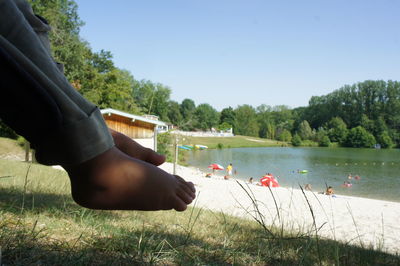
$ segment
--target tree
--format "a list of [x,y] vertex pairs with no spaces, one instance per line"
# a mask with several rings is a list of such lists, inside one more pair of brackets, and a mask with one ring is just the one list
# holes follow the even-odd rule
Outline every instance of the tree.
[[189,99],[184,99],[181,104],[180,107],[181,113],[184,119],[187,120],[191,119],[192,116],[196,108],[196,106],[193,100]]
[[328,128],[328,135],[331,141],[334,142],[342,143],[345,141],[347,133],[348,132],[347,127],[344,121],[339,117],[333,117],[329,122],[327,126]]
[[168,120],[173,124],[179,126],[181,123],[183,119],[183,117],[180,112],[180,106],[178,102],[174,101],[170,101],[169,103],[168,112]]
[[57,62],[60,62],[64,64],[66,77],[71,81],[75,81],[82,80],[82,73],[81,69],[84,68],[86,56],[85,55],[89,49],[87,43],[81,40],[79,35],[80,27],[84,25],[83,21],[79,17],[77,11],[77,4],[71,0],[54,0],[50,1],[46,0],[29,0],[35,13],[46,18],[52,28],[49,34],[53,56]]
[[300,124],[298,130],[298,134],[302,139],[303,140],[307,140],[312,138],[313,134],[312,130],[307,120],[303,120]]
[[258,131],[259,131],[255,109],[252,106],[248,105],[241,105],[243,106],[238,106],[235,110],[235,121],[234,130],[235,134],[249,136],[258,136]]
[[144,80],[144,79],[139,81],[135,81],[132,88],[132,95],[135,100],[135,101],[139,106],[142,112],[146,114],[150,114],[151,113],[156,89],[156,85],[152,82],[149,80]]
[[93,53],[90,59],[90,64],[100,73],[106,73],[111,71],[115,68],[114,63],[112,60],[113,57],[110,51],[101,50],[99,53]]
[[148,114],[152,114],[156,115],[162,120],[168,120],[168,110],[170,98],[171,90],[170,88],[159,83],[158,82],[155,86],[155,90],[152,97],[151,104],[148,110]]
[[194,113],[195,123],[195,127],[204,130],[209,130],[214,127],[216,127],[219,123],[219,114],[211,105],[207,104],[200,104],[196,109]]
[[369,119],[367,115],[363,114],[361,118],[361,122],[360,125],[368,131],[371,132],[373,132],[374,128],[374,121],[370,119]]
[[356,127],[351,129],[348,134],[346,138],[345,145],[349,147],[355,147],[360,148],[362,147],[367,148],[371,148],[375,143],[376,145],[376,141],[373,135],[366,131],[363,127],[359,126]]
[[195,122],[193,116],[195,109],[196,111],[196,106],[193,100],[189,99],[184,99],[181,104],[180,107],[180,111],[183,117],[183,121],[181,124],[181,129],[186,130],[193,130]]
[[291,142],[292,138],[292,136],[290,132],[291,131],[289,131],[285,129],[284,129],[282,133],[280,134],[279,139],[280,141]]
[[321,141],[326,135],[329,139],[328,132],[322,127],[321,127],[315,132],[313,140],[318,143],[321,142]]
[[382,148],[392,148],[394,145],[392,138],[390,136],[387,131],[383,131],[377,138],[377,142],[381,145]]
[[394,143],[393,147],[394,146],[398,148],[400,147],[400,132],[394,131],[396,130],[390,130],[389,132],[389,136],[390,136]]
[[101,108],[112,108],[131,113],[140,114],[140,109],[136,104],[131,94],[132,88],[132,79],[133,79],[128,71],[121,70],[117,68],[115,68],[105,73],[101,74],[96,71],[91,73],[91,78],[85,79],[82,85],[81,93],[92,102]]
[[400,92],[400,82],[396,81],[391,81],[390,79],[387,83],[385,97],[386,95],[386,102],[385,102],[383,115],[387,124],[390,129],[394,129],[399,132],[400,128],[400,96],[399,98]]
[[289,131],[290,132],[293,127],[293,124],[294,120],[287,120],[289,121],[282,122],[274,126],[275,135],[275,139],[280,139],[280,135],[285,131]]
[[231,125],[232,126],[234,124],[235,120],[235,113],[232,107],[230,107],[222,109],[220,116],[220,124],[222,124],[226,123]]
[[302,144],[301,137],[297,134],[295,134],[292,138],[291,142],[292,144],[292,145],[296,147],[301,145]]
[[331,143],[329,138],[326,134],[325,136],[323,136],[319,142],[319,146],[324,147],[329,147]]
[[275,126],[272,113],[272,109],[269,105],[262,104],[256,108],[258,127],[259,125],[259,137],[263,138],[267,138],[274,139],[275,137]]
[[382,116],[379,116],[378,118],[374,120],[373,126],[372,130],[368,130],[375,136],[378,136],[382,134],[382,133],[386,131],[387,134],[388,128]]

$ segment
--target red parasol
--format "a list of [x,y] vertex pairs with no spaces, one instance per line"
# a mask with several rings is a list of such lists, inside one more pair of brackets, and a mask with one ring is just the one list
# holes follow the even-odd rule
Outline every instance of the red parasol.
[[279,184],[277,180],[276,180],[272,174],[268,174],[264,176],[260,179],[260,184],[261,182],[262,186],[271,187],[279,187]]
[[216,170],[224,170],[224,167],[218,164],[214,163],[212,165],[211,163],[208,167],[209,169]]

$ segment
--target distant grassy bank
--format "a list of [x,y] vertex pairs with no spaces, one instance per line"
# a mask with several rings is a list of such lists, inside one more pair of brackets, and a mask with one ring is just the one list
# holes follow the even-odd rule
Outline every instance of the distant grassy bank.
[[252,147],[282,147],[290,146],[290,143],[273,140],[254,137],[235,135],[237,136],[231,137],[184,137],[183,144],[189,144],[193,145],[198,144],[207,146],[212,149],[221,148],[229,148]]

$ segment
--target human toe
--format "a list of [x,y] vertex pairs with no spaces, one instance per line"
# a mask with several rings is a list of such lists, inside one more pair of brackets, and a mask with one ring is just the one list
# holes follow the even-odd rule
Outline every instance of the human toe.
[[184,186],[188,187],[194,194],[196,191],[194,184],[192,182],[188,182],[186,181],[181,177],[177,175],[175,175],[175,176],[181,184],[186,185]]
[[186,210],[188,204],[184,202],[181,198],[177,197],[173,208],[177,211],[181,212]]
[[187,193],[187,191],[184,191],[186,190],[181,188],[176,191],[176,195],[184,202],[187,204],[190,204],[194,199],[195,198],[194,195]]

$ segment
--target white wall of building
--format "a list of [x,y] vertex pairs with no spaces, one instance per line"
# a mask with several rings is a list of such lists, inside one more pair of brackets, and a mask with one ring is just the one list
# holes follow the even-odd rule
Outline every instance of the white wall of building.
[[234,135],[232,132],[232,130],[226,131],[228,132],[214,131],[183,131],[175,130],[170,132],[173,134],[176,134],[185,136],[200,137],[233,137]]
[[151,149],[154,150],[154,138],[147,138],[145,139],[134,139],[136,142],[143,146]]

